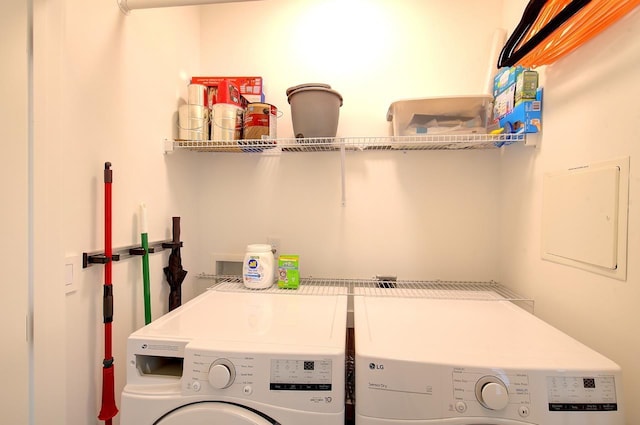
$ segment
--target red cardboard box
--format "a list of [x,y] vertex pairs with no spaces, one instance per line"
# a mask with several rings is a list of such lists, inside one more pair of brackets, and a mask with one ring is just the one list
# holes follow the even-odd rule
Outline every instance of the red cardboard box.
[[251,77],[237,76],[195,76],[191,78],[191,83],[196,84],[202,84],[209,87],[217,87],[221,81],[225,79],[238,86],[242,95],[262,95],[263,91],[263,82],[262,77],[256,76]]
[[201,84],[208,87],[210,106],[214,103],[216,98],[218,85],[225,79],[229,81],[238,87],[242,98],[243,98],[240,106],[246,106],[246,103],[255,102],[264,102],[263,85],[263,81],[262,77],[256,76],[194,76],[190,79],[192,84]]

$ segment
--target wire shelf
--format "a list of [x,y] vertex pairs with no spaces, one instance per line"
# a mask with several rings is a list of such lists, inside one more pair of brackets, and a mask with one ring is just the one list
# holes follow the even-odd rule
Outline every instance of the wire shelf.
[[436,280],[432,281],[414,280],[386,280],[382,278],[368,279],[322,278],[309,277],[301,278],[299,289],[281,289],[275,284],[269,288],[260,290],[246,288],[243,284],[241,276],[228,276],[201,274],[198,278],[213,280],[214,284],[208,289],[219,291],[233,292],[272,293],[298,295],[340,295],[417,298],[500,301],[521,302],[533,306],[533,300],[520,295],[499,283],[494,281],[446,281]]
[[198,141],[194,140],[174,140],[165,142],[165,152],[181,149],[202,152],[269,153],[292,152],[313,152],[346,150],[353,151],[384,150],[444,150],[495,149],[515,143],[526,141],[526,133],[517,134],[451,134],[411,136],[365,137],[318,138],[299,139],[295,138],[261,139],[223,141],[207,140]]

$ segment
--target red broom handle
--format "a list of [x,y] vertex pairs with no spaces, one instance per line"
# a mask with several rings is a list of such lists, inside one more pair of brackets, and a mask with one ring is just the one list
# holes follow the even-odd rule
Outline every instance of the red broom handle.
[[112,349],[113,294],[112,280],[112,178],[111,163],[106,162],[104,172],[105,194],[105,256],[107,260],[105,267],[105,273],[103,305],[104,339],[105,354],[103,364],[102,408],[97,419],[105,421],[106,425],[112,425],[112,418],[119,412],[115,402],[114,383],[115,379],[114,372]]
[[[104,286],[107,287],[112,287],[112,258],[113,254],[112,241],[112,172],[110,169],[111,164],[107,162],[105,165],[105,213],[105,255],[108,260],[105,266]],[[113,319],[113,301],[112,288],[110,288],[108,295],[105,291],[105,299],[104,318],[104,322],[108,327],[105,331],[105,359],[112,358],[112,350],[111,323]]]

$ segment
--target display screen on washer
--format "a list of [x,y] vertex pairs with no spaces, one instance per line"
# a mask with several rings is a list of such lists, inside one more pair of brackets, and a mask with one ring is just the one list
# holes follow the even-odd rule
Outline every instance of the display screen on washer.
[[270,384],[270,390],[300,391],[331,391],[332,387],[332,360],[303,359],[299,360],[285,359],[271,359]]
[[612,376],[581,377],[551,376],[547,378],[547,382],[549,401],[549,411],[614,411],[618,410],[615,388],[615,378]]

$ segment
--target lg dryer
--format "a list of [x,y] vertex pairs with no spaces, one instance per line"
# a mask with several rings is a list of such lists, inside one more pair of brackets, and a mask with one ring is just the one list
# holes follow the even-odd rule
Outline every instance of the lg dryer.
[[[336,295],[291,295],[284,290],[274,292],[210,290],[132,334],[128,339],[127,378],[121,401],[121,425],[201,425],[205,424],[262,425],[274,424],[289,425],[344,425],[344,393],[347,292],[335,289]],[[300,288],[298,294],[304,294],[304,288]]]
[[[509,301],[496,300],[408,298],[393,296],[356,296],[354,300],[356,383],[356,425],[533,425],[624,425],[622,394],[621,370],[615,363],[556,329]],[[487,293],[482,298],[500,298]],[[394,294],[394,288],[388,288],[387,294]]]

